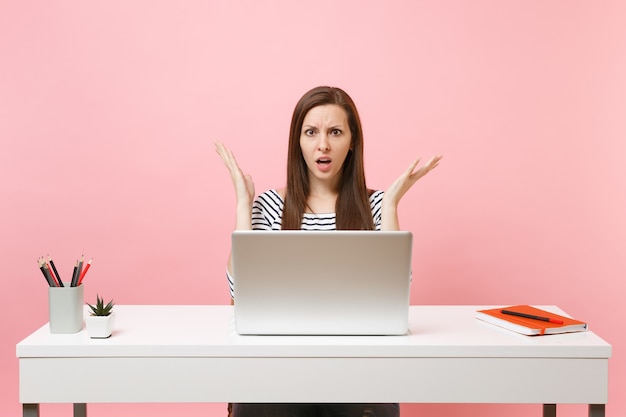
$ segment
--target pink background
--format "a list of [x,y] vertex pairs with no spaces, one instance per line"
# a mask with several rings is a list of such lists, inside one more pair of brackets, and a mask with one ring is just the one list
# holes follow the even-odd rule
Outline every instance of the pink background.
[[[224,268],[234,216],[234,197],[228,174],[213,150],[212,141],[222,140],[235,150],[241,165],[254,176],[258,192],[283,185],[288,124],[295,101],[309,88],[326,83],[349,91],[360,109],[366,136],[366,163],[369,186],[383,189],[417,156],[445,155],[440,167],[412,189],[401,204],[401,226],[415,233],[413,304],[553,304],[590,323],[592,329],[612,344],[608,416],[626,415],[624,346],[626,210],[626,75],[626,4],[620,1],[313,1],[55,1],[1,0],[0,5],[0,235],[1,273],[0,416],[19,416],[17,342],[47,321],[47,288],[34,260],[49,252],[66,278],[80,253],[95,259],[85,283],[88,302],[98,293],[121,304],[228,304]],[[541,414],[539,405],[402,405],[403,416],[516,416]],[[225,415],[224,404],[97,404],[89,407],[90,416],[168,415],[195,410],[205,415]],[[45,416],[70,415],[70,405],[42,405]],[[561,416],[586,415],[585,405],[559,406]]]

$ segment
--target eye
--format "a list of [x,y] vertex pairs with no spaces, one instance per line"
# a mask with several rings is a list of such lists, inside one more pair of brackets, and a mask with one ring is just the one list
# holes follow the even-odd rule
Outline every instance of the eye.
[[339,129],[332,129],[330,133],[333,136],[340,136],[342,133],[343,132]]
[[315,135],[315,130],[312,128],[308,128],[303,131],[304,135],[309,136],[311,136]]

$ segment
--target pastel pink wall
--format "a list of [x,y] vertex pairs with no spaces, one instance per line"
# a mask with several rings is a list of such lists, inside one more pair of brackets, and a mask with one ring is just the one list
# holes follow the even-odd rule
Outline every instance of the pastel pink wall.
[[[1,274],[0,416],[20,415],[15,343],[47,320],[47,291],[34,259],[50,252],[66,277],[80,253],[95,259],[86,281],[86,298],[91,301],[97,293],[123,304],[228,304],[224,267],[235,207],[229,176],[213,150],[212,140],[221,140],[234,149],[243,167],[254,176],[258,192],[284,183],[286,137],[293,105],[304,91],[321,84],[341,86],[355,98],[365,127],[368,181],[372,187],[385,188],[415,156],[445,155],[440,167],[411,190],[401,205],[401,226],[415,233],[413,304],[555,304],[585,321],[615,348],[610,364],[609,416],[626,415],[625,339],[623,330],[626,229],[626,114],[626,4],[620,1],[307,1],[56,1],[0,0],[0,255]],[[402,405],[403,416],[518,416],[541,412],[537,405]],[[223,404],[101,405],[90,406],[90,416],[170,415],[174,412],[199,411],[205,415],[223,415]],[[584,405],[560,406],[560,416],[586,415]],[[44,405],[46,416],[69,415],[68,405]]]

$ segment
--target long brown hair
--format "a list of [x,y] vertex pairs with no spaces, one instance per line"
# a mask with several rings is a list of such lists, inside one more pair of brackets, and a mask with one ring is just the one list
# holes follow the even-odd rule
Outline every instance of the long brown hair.
[[348,154],[343,164],[339,192],[335,208],[337,229],[350,230],[373,230],[374,226],[369,199],[370,192],[366,186],[364,170],[363,145],[363,135],[360,119],[355,104],[349,95],[339,88],[333,87],[316,87],[304,94],[295,107],[292,118],[289,137],[287,169],[287,185],[282,222],[282,230],[296,230],[301,228],[302,219],[306,209],[307,200],[310,190],[310,185],[307,167],[303,157],[300,145],[301,130],[305,116],[311,109],[318,106],[332,104],[340,106],[346,112],[352,140],[352,149]]

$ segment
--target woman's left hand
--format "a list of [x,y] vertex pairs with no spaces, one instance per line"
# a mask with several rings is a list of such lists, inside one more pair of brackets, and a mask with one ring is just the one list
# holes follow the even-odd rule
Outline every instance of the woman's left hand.
[[385,192],[384,198],[388,204],[392,204],[396,208],[402,198],[411,187],[421,178],[437,167],[439,162],[442,158],[442,156],[436,156],[432,158],[425,164],[419,168],[417,168],[420,161],[419,158],[412,163],[405,172],[392,183]]
[[400,230],[398,215],[398,204],[407,191],[421,178],[437,166],[443,156],[435,156],[429,160],[426,164],[417,169],[420,159],[415,160],[404,173],[393,182],[384,193],[382,204],[382,215],[381,230]]

